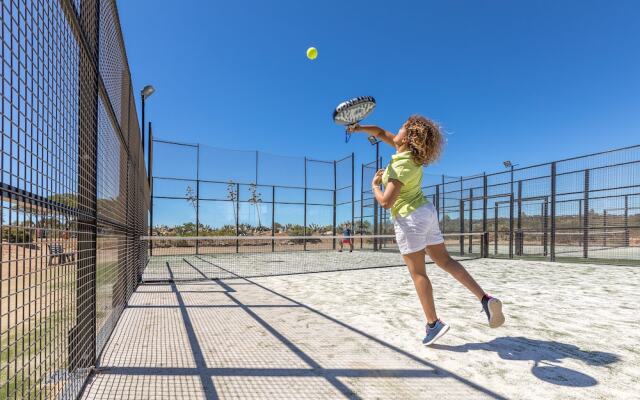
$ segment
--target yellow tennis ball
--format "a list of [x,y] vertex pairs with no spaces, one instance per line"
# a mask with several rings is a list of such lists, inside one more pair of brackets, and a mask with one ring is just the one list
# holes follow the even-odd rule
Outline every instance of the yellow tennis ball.
[[315,47],[312,47],[308,48],[306,53],[308,58],[311,60],[313,60],[317,58],[318,52],[316,48]]

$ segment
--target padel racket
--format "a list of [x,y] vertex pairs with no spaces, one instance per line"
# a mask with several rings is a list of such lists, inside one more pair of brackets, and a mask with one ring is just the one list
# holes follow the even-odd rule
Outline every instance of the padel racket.
[[333,120],[338,124],[346,126],[347,128],[345,132],[345,142],[349,142],[351,135],[348,129],[348,127],[361,121],[372,112],[376,105],[376,102],[374,98],[370,96],[364,96],[362,97],[357,97],[341,103],[337,106],[333,113]]

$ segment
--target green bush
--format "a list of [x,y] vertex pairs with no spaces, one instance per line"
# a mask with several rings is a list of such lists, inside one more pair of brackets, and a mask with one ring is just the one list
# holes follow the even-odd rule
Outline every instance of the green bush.
[[11,243],[32,243],[32,234],[31,230],[23,228],[17,227],[5,227],[2,232],[2,240]]
[[286,227],[286,231],[285,231],[288,236],[304,236],[304,232],[305,232],[304,226],[298,225],[290,225]]

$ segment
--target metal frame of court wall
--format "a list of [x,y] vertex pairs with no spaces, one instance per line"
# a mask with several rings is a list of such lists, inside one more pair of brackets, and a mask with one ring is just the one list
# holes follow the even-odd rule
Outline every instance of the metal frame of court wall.
[[[232,236],[257,235],[268,231],[273,236],[284,234],[299,236],[311,236],[321,234],[335,236],[338,232],[339,225],[346,222],[353,226],[355,222],[355,158],[353,153],[339,160],[319,160],[306,157],[284,157],[256,151],[237,151],[238,154],[253,160],[252,176],[243,182],[236,179],[217,180],[202,178],[202,151],[206,148],[221,152],[235,152],[231,150],[211,148],[207,146],[159,139],[153,139],[153,148],[159,144],[191,149],[195,158],[195,172],[193,177],[160,176],[152,175],[151,182],[151,203],[149,227],[151,235],[164,235],[205,236],[228,235]],[[157,223],[155,204],[160,201],[168,201],[178,205],[189,200],[193,206],[193,230],[186,232],[176,232],[174,228],[163,227]],[[274,184],[261,177],[264,173],[265,158],[275,158],[290,159],[303,169],[303,185]],[[205,217],[207,205],[226,205],[230,206],[233,213],[233,223],[224,226],[208,229]],[[253,226],[241,220],[242,207],[269,207],[268,224]],[[281,223],[278,210],[281,207],[297,208],[302,215],[302,219],[299,224]],[[324,225],[325,230],[321,232],[317,231],[321,226],[312,222],[310,212],[313,208],[331,213],[331,222]],[[311,172],[312,168],[323,168],[331,177],[324,187],[314,186],[311,181]],[[158,193],[158,187],[162,184],[174,185],[181,188],[188,188],[189,196],[180,192]],[[339,209],[345,210],[342,220],[338,220]],[[150,165],[163,161],[156,159],[154,155]],[[153,243],[150,243],[149,255],[153,255]],[[204,190],[205,185],[210,188],[206,194]],[[158,150],[153,150],[151,154],[156,154]],[[196,242],[196,255],[199,250]],[[333,248],[337,247],[334,239]],[[235,246],[239,252],[239,245]]]
[[[513,167],[503,171],[464,177],[425,174],[424,192],[437,208],[442,232],[446,234],[457,234],[456,238],[448,237],[447,248],[456,255],[504,258],[531,258],[545,260],[582,261],[615,264],[637,264],[640,260],[640,146],[638,145],[524,167]],[[382,159],[360,165],[360,195],[355,197],[354,159],[352,155],[334,163],[334,182],[336,163],[347,162],[351,164],[351,184],[343,188],[336,185],[332,188],[313,188],[306,183],[306,167],[314,162],[331,164],[333,162],[304,159],[305,185],[293,189],[304,190],[305,198],[296,204],[303,205],[304,229],[298,235],[305,236],[311,233],[307,229],[307,206],[333,206],[333,225],[330,233],[336,233],[335,206],[349,204],[349,199],[341,203],[336,201],[335,190],[346,189],[351,191],[351,222],[355,234],[392,234],[388,212],[376,204],[367,184],[382,164]],[[313,190],[334,190],[334,200],[324,204],[308,202],[307,194]],[[278,186],[261,185],[275,192]],[[198,201],[225,201],[225,199],[202,199]],[[241,233],[237,224],[231,235]],[[276,196],[271,196],[270,204],[277,204]],[[240,192],[240,187],[250,184],[237,184],[236,194]],[[241,199],[235,205],[246,203],[248,199]],[[260,152],[255,152],[255,160],[259,159]],[[458,240],[457,245],[452,245],[451,240]]]
[[[426,174],[426,182],[436,182],[423,187],[424,192],[437,208],[443,233],[460,233],[459,250],[461,254],[479,252],[485,257],[508,258],[531,258],[551,261],[590,262],[614,264],[640,264],[640,144],[526,167],[512,167],[504,171],[465,177],[438,176]],[[485,232],[483,240],[464,233]]]
[[2,56],[0,72],[0,118],[2,122],[0,199],[2,206],[0,221],[1,243],[0,258],[0,399],[36,398],[74,399],[79,396],[119,317],[138,282],[146,252],[140,236],[146,233],[149,204],[149,190],[130,73],[115,0],[63,0],[41,1],[12,0],[0,2],[0,37]]

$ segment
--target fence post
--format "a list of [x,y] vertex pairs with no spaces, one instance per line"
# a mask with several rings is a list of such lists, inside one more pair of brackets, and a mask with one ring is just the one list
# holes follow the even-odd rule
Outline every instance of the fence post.
[[498,213],[498,205],[497,202],[494,206],[494,255],[496,255],[497,257],[498,251],[498,241],[499,241],[498,237],[499,233],[499,229],[498,224],[499,224]]
[[437,214],[439,218],[440,212],[440,187],[437,183],[435,189],[435,201],[434,205],[437,211]]
[[[376,202],[376,204],[378,211],[378,228],[377,226],[378,235],[380,235],[382,230],[383,216],[384,216],[383,212],[383,208]],[[380,169],[382,168],[383,162],[382,156],[380,156],[379,159],[378,169],[376,169],[376,172]],[[377,245],[376,250],[380,250],[382,247],[382,240],[377,240]],[[379,148],[379,144],[378,142],[378,146]]]
[[488,257],[489,249],[489,241],[487,217],[488,199],[488,193],[487,195],[488,187],[488,182],[487,177],[485,172],[483,175],[483,215],[482,226],[483,236],[484,242],[482,248],[482,257]]
[[629,247],[629,233],[628,212],[628,195],[625,195],[624,198],[624,245],[625,247]]
[[578,199],[578,228],[579,226],[578,233],[580,234],[579,239],[579,245],[583,247],[583,239],[582,235],[583,225],[583,215],[582,217],[583,211],[583,203],[582,205],[583,200],[582,199]]
[[[275,191],[275,186],[272,186],[272,231],[271,236],[274,237],[275,235],[276,224],[275,219],[275,208],[276,204]],[[276,240],[272,239],[272,252],[276,251],[275,250],[275,241]]]
[[[473,233],[473,188],[472,188],[470,189],[469,190],[469,201],[470,203],[468,212],[469,214],[469,233]],[[471,234],[469,237],[469,248],[468,253],[472,255],[473,249],[473,237]]]
[[373,236],[374,234],[373,243],[373,247],[374,251],[378,251],[377,244],[377,240],[376,235],[378,235],[378,206],[377,202],[374,197],[373,202]]
[[[374,236],[373,241],[373,247],[374,251],[378,251],[378,240],[375,236],[379,234],[379,206],[374,195],[373,204],[373,232]],[[379,154],[379,141],[376,145],[376,155],[374,175],[377,172],[381,164]]]
[[445,177],[443,173],[442,175],[442,201],[441,205],[442,211],[442,234],[446,233],[445,218],[445,198],[446,194],[445,185]]
[[351,223],[352,235],[355,235],[355,157],[352,151],[351,158],[351,201]]
[[[239,214],[240,206],[239,208],[240,200],[240,185],[238,182],[236,185],[236,205],[235,203],[236,209],[236,237],[240,236],[239,235]],[[236,239],[236,253],[240,252],[239,251],[239,241],[240,240]]]
[[603,210],[603,246],[606,247],[607,245],[607,210]]
[[[199,163],[200,157],[200,144],[197,144],[197,155],[196,162],[198,166],[196,170],[196,237],[199,237],[199,229],[200,225],[199,216],[199,211],[200,189],[199,168],[200,162]],[[199,240],[196,239],[196,255],[200,254],[199,253]]]
[[461,233],[459,241],[460,243],[460,251],[461,255],[464,255],[464,243],[465,245],[464,234],[465,230],[464,225],[464,206],[463,195],[464,189],[463,178],[461,175],[460,180],[460,195],[459,193],[460,203],[459,217],[460,221],[460,233]]
[[520,179],[518,182],[517,196],[518,200],[517,203],[518,210],[517,211],[517,227],[515,235],[515,242],[516,250],[515,252],[517,256],[523,256],[523,244],[522,221],[522,182]]
[[464,235],[465,231],[464,220],[464,201],[461,197],[459,202],[460,228],[460,236],[459,240],[460,250],[461,255],[464,255]]
[[[361,180],[360,201],[360,228],[359,228],[361,237],[365,233],[364,232],[364,227],[363,223],[364,223],[363,217],[364,207],[364,178],[363,180],[364,174],[364,164],[361,164]],[[363,242],[362,237],[360,240],[360,247],[362,250],[363,246]]]
[[[383,223],[385,215],[384,209],[376,202],[377,207],[378,211],[378,221],[377,228],[378,236],[382,234],[383,227]],[[380,250],[382,247],[382,243],[383,243],[382,239],[378,239],[380,240],[377,240],[377,245],[376,250]],[[383,164],[382,158],[380,155],[379,160],[379,167],[376,171],[376,173],[378,169],[381,169]]]
[[551,232],[550,255],[550,261],[556,261],[555,243],[556,245],[556,212],[557,214],[556,205],[556,162],[552,162],[551,167],[551,225]]
[[[153,134],[151,122],[149,124],[149,155],[148,180],[150,193],[149,212],[149,236],[153,236],[153,195],[154,191],[153,186],[153,148],[154,144],[153,140]],[[153,240],[149,240],[149,255],[152,256],[153,254]],[[128,213],[128,206],[127,211]]]
[[514,254],[513,255],[514,223],[514,201],[513,178],[513,167],[511,167],[511,187],[509,203],[509,258],[512,259]]
[[544,202],[542,206],[543,210],[542,209],[543,219],[543,255],[546,257],[548,254],[548,197],[545,197],[545,198]]
[[[77,175],[78,196],[77,243],[77,260],[75,289],[76,304],[75,323],[68,333],[69,351],[69,370],[73,372],[96,364],[96,312],[97,225],[97,185],[99,74],[98,65],[93,65],[93,60],[99,60],[99,21],[100,16],[98,2],[85,2],[83,12],[86,18],[79,18],[80,28],[86,38],[89,49],[79,46],[77,101],[79,109],[87,112],[78,112]],[[141,273],[138,271],[138,283],[141,279]],[[126,193],[131,198],[136,194]],[[131,140],[140,140],[138,136]],[[85,54],[87,50],[93,54]],[[137,158],[138,154],[132,156]]]
[[307,158],[305,155],[304,160],[304,209],[303,236],[303,250],[306,251],[307,247],[307,243],[306,239],[307,233]]
[[336,247],[336,238],[335,240],[336,232],[336,222],[337,217],[336,213],[337,211],[336,207],[337,197],[337,178],[336,173],[337,169],[336,166],[336,162],[334,159],[333,164],[334,185],[333,192],[333,219],[332,223],[333,223],[332,235],[334,236],[333,241],[333,248],[335,251]]
[[583,214],[584,221],[583,226],[583,258],[588,258],[589,236],[589,230],[588,232],[590,218],[589,213],[589,200],[590,172],[588,168],[584,172],[584,180],[583,207],[584,205]]

